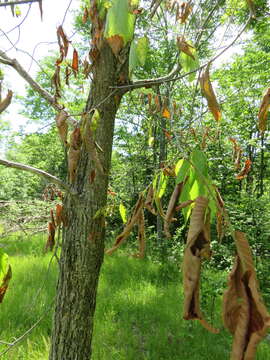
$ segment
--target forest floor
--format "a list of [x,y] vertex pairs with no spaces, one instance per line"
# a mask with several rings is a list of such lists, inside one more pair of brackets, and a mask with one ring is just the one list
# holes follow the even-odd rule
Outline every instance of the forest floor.
[[[99,286],[93,343],[93,360],[212,360],[229,359],[232,338],[222,326],[220,314],[220,306],[219,285],[227,280],[225,273],[205,271],[203,279],[208,281],[203,287],[202,307],[209,321],[221,330],[218,335],[207,332],[197,321],[183,321],[181,308],[183,299],[181,273],[176,264],[164,265],[147,260],[141,260],[126,256],[123,251],[110,257],[106,257],[102,270]],[[13,273],[13,277],[3,302],[0,306],[0,340],[12,343],[40,319],[40,323],[20,342],[4,355],[1,354],[9,346],[0,344],[0,360],[48,360],[49,341],[57,272],[56,261],[51,262],[52,254],[44,254],[45,235],[30,238],[15,238],[1,239],[0,244],[9,255]],[[270,344],[262,341],[255,360],[270,360]]]

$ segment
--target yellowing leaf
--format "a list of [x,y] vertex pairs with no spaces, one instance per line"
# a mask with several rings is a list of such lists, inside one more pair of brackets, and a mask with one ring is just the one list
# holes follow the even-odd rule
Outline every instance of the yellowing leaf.
[[121,202],[119,206],[119,210],[123,223],[125,224],[127,221],[126,209],[122,202]]
[[202,75],[200,79],[200,83],[203,95],[204,95],[207,100],[209,110],[211,111],[216,121],[220,121],[221,119],[221,113],[220,108],[215,95],[212,85],[210,81],[209,73],[209,69],[210,63],[209,63],[206,68],[205,72]]
[[6,253],[5,254],[1,248],[0,251],[0,303],[2,303],[3,299],[8,288],[9,282],[12,276],[11,266],[9,265],[8,256]]
[[259,119],[259,130],[263,133],[266,129],[266,125],[268,112],[270,107],[270,88],[268,88],[268,89],[264,95],[263,98],[259,111],[258,117]]
[[165,107],[162,112],[162,116],[165,118],[170,119],[171,115],[169,110],[167,110],[169,109]]

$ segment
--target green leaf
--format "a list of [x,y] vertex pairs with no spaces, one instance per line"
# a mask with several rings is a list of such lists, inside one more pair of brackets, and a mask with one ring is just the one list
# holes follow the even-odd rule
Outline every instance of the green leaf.
[[133,39],[134,31],[135,20],[136,16],[130,12],[130,5],[134,6],[138,6],[140,0],[132,0],[132,3],[128,0],[113,0],[112,5],[108,10],[106,20],[104,36],[107,39],[115,35],[120,36],[123,40],[123,44],[125,45]]
[[175,167],[176,179],[176,184],[183,182],[187,174],[190,167],[190,163],[185,159],[180,159],[177,163]]
[[122,202],[121,202],[119,206],[119,210],[122,220],[124,224],[127,222],[127,212],[125,207]]
[[205,155],[202,151],[198,149],[194,149],[192,152],[191,157],[192,164],[194,165],[195,172],[197,172],[197,175],[200,176],[208,177],[208,168],[207,159]]
[[139,60],[137,52],[137,45],[134,39],[131,43],[129,57],[129,77],[131,78],[133,71],[137,68],[139,64]]
[[3,279],[7,273],[9,267],[8,256],[6,253],[5,254],[1,248],[0,251],[0,286]]
[[157,197],[160,199],[161,199],[165,192],[167,186],[168,178],[168,177],[163,174],[163,171],[160,176],[159,181],[157,193]]
[[139,62],[141,66],[144,66],[146,62],[148,50],[149,50],[149,39],[145,36],[146,37],[139,38],[137,44],[137,57]]
[[[186,54],[182,51],[180,54],[179,60],[181,65],[182,65],[184,71],[187,72],[193,71],[199,67],[199,61],[197,53],[195,48],[194,47],[190,47],[189,49],[193,56],[194,56],[195,60],[190,56]],[[195,72],[194,72],[188,76],[190,82],[195,80],[196,74]],[[186,41],[191,45],[193,44],[189,41]]]
[[149,147],[152,147],[153,144],[155,139],[154,138],[153,136],[150,136],[148,140],[148,143]]
[[93,113],[91,121],[90,128],[91,129],[93,133],[95,133],[97,129],[99,124],[100,116],[99,112],[96,108]]

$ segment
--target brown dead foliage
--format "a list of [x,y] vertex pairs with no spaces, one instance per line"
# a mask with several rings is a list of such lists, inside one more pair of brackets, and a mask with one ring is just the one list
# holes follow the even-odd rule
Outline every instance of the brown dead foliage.
[[142,195],[143,194],[141,194],[134,208],[134,210],[125,227],[121,234],[118,235],[112,248],[108,249],[105,254],[111,255],[123,242],[130,234],[131,231],[133,227],[138,221],[139,217],[141,216],[141,212],[144,206],[144,199]]
[[61,139],[65,146],[67,145],[68,124],[67,122],[68,114],[63,110],[61,110],[57,115],[55,121],[56,121],[56,125],[58,129],[59,135]]
[[45,247],[45,251],[48,251],[48,248],[51,252],[52,251],[55,245],[55,224],[53,222],[49,222],[48,225],[48,237],[47,242]]
[[259,130],[263,133],[264,133],[266,129],[268,112],[270,107],[270,88],[268,88],[268,89],[264,95],[263,98],[262,103],[261,103],[258,115],[259,121]]
[[237,250],[237,254],[234,266],[229,276],[228,288],[224,294],[223,303],[223,321],[225,326],[234,336],[232,350],[230,360],[251,360],[255,359],[256,348],[258,344],[267,333],[270,326],[270,316],[263,302],[259,292],[259,288],[255,270],[252,258],[252,253],[244,233],[237,231],[235,233],[235,239]]
[[210,227],[209,214],[207,214],[208,204],[208,199],[201,196],[195,200],[195,205],[191,217],[189,230],[187,240],[186,248],[184,253],[183,266],[184,299],[184,310],[183,317],[185,320],[196,319],[208,330],[214,333],[219,331],[215,329],[203,319],[202,313],[200,309],[199,295],[200,285],[201,262],[203,258],[209,258],[211,254],[210,249]]
[[119,53],[122,49],[124,46],[124,41],[122,37],[118,35],[114,35],[106,39],[110,46],[115,56],[117,57]]
[[221,112],[220,107],[218,103],[210,80],[209,71],[210,63],[209,63],[206,68],[203,74],[201,75],[200,80],[201,89],[203,94],[207,100],[209,110],[210,110],[214,117],[216,121],[220,121],[221,119]]
[[56,204],[56,219],[55,217],[56,226],[60,226],[63,221],[62,216],[62,212],[63,208],[61,204]]
[[241,180],[246,177],[249,172],[251,168],[251,165],[252,163],[250,159],[247,159],[245,162],[244,166],[240,172],[236,175],[236,179],[239,180]]

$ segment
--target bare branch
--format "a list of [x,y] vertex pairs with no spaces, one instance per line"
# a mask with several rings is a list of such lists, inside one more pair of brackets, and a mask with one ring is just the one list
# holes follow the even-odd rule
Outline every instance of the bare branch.
[[75,194],[76,193],[73,193],[69,186],[58,178],[42,170],[23,164],[6,160],[0,158],[0,164],[5,166],[8,167],[14,168],[25,171],[30,172],[37,175],[47,179],[48,180],[56,184],[60,187],[67,191],[67,192]]
[[179,65],[168,74],[168,75],[154,79],[146,79],[137,81],[128,85],[118,86],[113,87],[111,88],[123,90],[125,92],[144,87],[147,88],[164,83],[179,80],[184,78],[191,74],[201,70],[205,67],[210,63],[212,63],[216,60],[231,47],[233,46],[247,28],[250,22],[253,18],[250,16],[244,26],[230,44],[228,44],[225,48],[206,63],[199,67],[191,71],[179,76],[175,76],[180,69]]
[[[37,92],[38,92],[40,96],[44,98],[55,110],[59,111],[63,110],[63,106],[58,104],[53,96],[46,90],[39,85],[29,74],[20,64],[16,59],[12,59],[8,57],[8,56],[4,51],[0,50],[0,63],[2,63],[10,66],[14,68],[22,78],[24,78],[29,85]],[[76,120],[69,117],[69,122],[76,126],[77,122]]]
[[144,88],[155,86],[153,85],[158,85],[165,82],[172,81],[177,73],[180,71],[181,67],[177,64],[172,71],[168,74],[162,77],[157,78],[140,80],[135,82],[128,85],[119,86],[113,87],[112,88],[125,90],[125,92],[139,88],[146,87]]
[[8,90],[7,96],[1,101],[0,99],[0,114],[10,105],[13,94],[11,90]]
[[39,2],[41,0],[20,0],[16,1],[11,1],[3,3],[0,3],[0,7],[7,6],[17,5],[24,4],[31,4],[35,2]]

